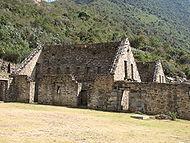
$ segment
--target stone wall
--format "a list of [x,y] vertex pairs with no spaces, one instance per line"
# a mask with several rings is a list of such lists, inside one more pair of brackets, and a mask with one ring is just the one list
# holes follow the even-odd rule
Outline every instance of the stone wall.
[[16,102],[29,103],[33,103],[34,101],[34,97],[35,83],[30,80],[27,76],[23,75],[16,75],[18,76],[14,76],[9,88],[8,93],[6,96],[5,101],[10,102]]
[[8,80],[0,80],[0,101],[4,101],[5,100],[5,96],[7,92],[8,84]]
[[17,64],[12,63],[5,61],[1,59],[0,60],[0,79],[8,79],[9,78],[9,74],[13,72],[17,65]]
[[120,42],[112,42],[108,43],[101,43],[84,45],[74,45],[52,46],[44,46],[42,50],[41,56],[40,56],[36,66],[36,77],[35,81],[41,80],[43,81],[44,76],[58,76],[73,75],[77,81],[83,84],[82,90],[88,90],[88,89],[93,83],[96,77],[97,76],[110,74],[111,67],[113,63],[116,56],[118,47],[120,44]]
[[89,92],[90,97],[88,105],[88,107],[93,109],[110,110],[116,110],[113,108],[117,108],[114,101],[115,101],[117,97],[115,96],[112,97],[112,87],[114,80],[114,76],[110,75],[111,76],[98,76],[95,81],[90,91]]
[[164,71],[160,60],[156,60],[158,61],[151,62],[147,62],[143,63],[144,62],[138,62],[137,65],[140,76],[142,82],[153,82],[162,83],[166,83],[166,81]]
[[184,84],[177,84],[155,83],[144,83],[132,82],[120,81],[114,82],[113,76],[102,76],[97,78],[94,84],[91,89],[90,94],[90,98],[88,106],[89,108],[102,110],[113,111],[129,111],[134,112],[139,111],[144,113],[153,115],[160,114],[167,114],[170,112],[177,112],[179,118],[187,119],[190,120],[190,85]]
[[38,60],[38,59],[40,56],[42,49],[43,48],[39,47],[35,49],[22,63],[15,69],[14,73],[18,75],[26,75],[34,79],[35,77],[35,72],[36,64]]
[[64,76],[46,76],[42,78],[39,82],[38,104],[39,103],[43,104],[58,105],[64,105],[73,107],[77,107],[79,94],[81,90],[82,86],[82,84],[78,83],[72,76],[66,75]]
[[[118,94],[122,94],[124,90],[129,91],[130,91],[128,95],[129,99],[127,105],[128,103],[129,108],[128,109],[133,112],[138,111],[149,114],[162,114],[160,113],[168,114],[168,112],[177,112],[179,117],[185,119],[190,119],[190,85],[184,84],[174,84],[154,83],[129,83],[122,81],[120,82],[116,82],[113,87],[113,89],[117,89]],[[122,96],[124,95],[119,95]]]
[[118,49],[117,58],[116,56],[115,63],[116,61],[115,65],[113,73],[114,73],[114,80],[121,80],[136,81],[140,82],[141,81],[140,77],[135,60],[133,56],[133,55],[128,39],[126,39],[122,41],[120,47]]
[[155,61],[155,67],[153,79],[153,82],[162,83],[166,83],[166,80],[163,68],[160,60],[156,60],[158,61]]
[[80,80],[88,76],[88,78],[98,74],[109,74],[109,70],[111,65],[113,62],[114,58],[116,55],[117,48],[119,44],[117,43],[101,43],[103,44],[82,45],[72,45],[58,46],[54,46],[44,47],[41,58],[40,59],[40,63],[42,64],[40,67],[40,73],[43,75],[57,75],[70,74],[75,75],[76,78]]

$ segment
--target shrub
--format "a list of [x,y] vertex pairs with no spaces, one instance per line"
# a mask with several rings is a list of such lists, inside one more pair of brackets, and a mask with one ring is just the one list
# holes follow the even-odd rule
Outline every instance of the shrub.
[[177,118],[177,112],[169,112],[169,116],[171,117],[171,120],[175,121]]
[[16,63],[19,62],[19,54],[17,53],[10,53],[12,52],[4,54],[3,58],[4,60]]
[[186,55],[182,55],[179,60],[179,63],[182,64],[190,64],[190,59],[189,55],[185,54]]
[[78,14],[79,15],[77,16],[83,20],[88,20],[90,17],[90,15],[85,12],[81,12]]
[[187,77],[187,79],[190,79],[190,67],[186,67],[184,71]]
[[144,35],[138,35],[130,39],[130,42],[131,46],[138,49],[148,44],[148,38]]

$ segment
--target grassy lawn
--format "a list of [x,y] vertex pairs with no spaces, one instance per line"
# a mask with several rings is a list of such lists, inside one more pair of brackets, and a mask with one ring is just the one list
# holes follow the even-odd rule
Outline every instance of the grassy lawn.
[[131,118],[130,117],[131,114],[123,113],[116,113],[97,111],[85,109],[70,108],[57,106],[37,105],[28,104],[10,103],[0,103],[0,143],[190,143],[190,121],[181,120],[173,121],[162,121],[150,119],[151,120],[139,120]]

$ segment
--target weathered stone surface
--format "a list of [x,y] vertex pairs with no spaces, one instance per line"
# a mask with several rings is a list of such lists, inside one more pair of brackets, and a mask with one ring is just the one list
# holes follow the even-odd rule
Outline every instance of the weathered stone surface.
[[5,61],[1,59],[0,60],[0,79],[9,79],[9,75],[11,72],[12,74],[15,68],[16,68],[17,64],[12,63]]
[[118,46],[117,56],[115,58],[113,70],[114,76],[114,80],[125,80],[136,81],[140,82],[141,81],[138,70],[137,69],[136,63],[134,58],[133,55],[128,39],[124,39],[121,43],[119,47]]
[[34,82],[33,82],[25,75],[18,75],[14,77],[13,78],[13,79],[11,83],[9,88],[8,93],[6,96],[5,101],[18,102],[28,103],[32,103],[34,101],[33,97],[34,99],[34,88],[35,90],[34,84],[35,86]]
[[[129,96],[129,110],[133,112],[138,111],[149,114],[168,114],[168,112],[177,112],[177,115],[181,118],[186,119],[190,119],[190,85],[184,84],[174,84],[154,83],[140,83],[130,82],[132,83],[121,81],[120,82],[116,82],[114,86],[118,87],[122,87],[123,83],[125,82],[126,86],[130,89]],[[118,93],[120,92],[118,88]]]
[[14,71],[15,74],[22,75],[26,75],[30,77],[31,78],[36,78],[34,77],[36,73],[35,72],[36,64],[38,60],[38,59],[40,56],[42,49],[42,47],[38,47],[18,66],[17,67]]
[[40,86],[38,98],[38,103],[44,104],[61,105],[65,105],[75,107],[77,107],[78,103],[79,94],[81,90],[82,86],[83,85],[79,83],[69,75],[64,75],[66,76],[48,76],[43,78],[39,83],[40,83],[39,86]]
[[133,118],[140,119],[144,120],[149,119],[149,116],[141,115],[132,115],[131,117]]
[[113,108],[117,108],[113,105],[111,105],[113,101],[114,103],[116,99],[117,101],[117,97],[114,97],[116,96],[111,97],[112,86],[114,82],[114,78],[111,74],[110,76],[98,76],[95,81],[90,91],[90,98],[88,106],[90,108],[96,109],[109,110],[116,110]]
[[137,65],[140,76],[142,82],[153,82],[162,83],[166,83],[166,80],[162,65],[160,60],[158,60],[154,62],[145,62],[147,63],[138,62]]

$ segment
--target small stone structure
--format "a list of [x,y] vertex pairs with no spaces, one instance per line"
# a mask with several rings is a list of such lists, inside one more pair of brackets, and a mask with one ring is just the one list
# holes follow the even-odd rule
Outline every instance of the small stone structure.
[[145,62],[147,63],[137,62],[137,64],[138,70],[140,75],[142,83],[143,82],[153,82],[162,83],[166,83],[166,80],[162,65],[160,60],[158,60],[154,62]]
[[131,115],[132,118],[145,120],[151,118],[149,116],[141,115]]
[[136,63],[129,43],[128,39],[125,39],[120,42],[101,43],[95,44],[52,46],[47,46],[39,47],[36,49],[16,68],[9,85],[2,93],[4,101],[10,101],[30,103],[37,102],[41,104],[62,105],[73,107],[84,107],[94,109],[110,111],[129,111],[133,112],[138,111],[149,114],[156,114],[172,112],[177,112],[180,118],[190,119],[190,85],[186,84],[167,84],[161,62],[160,60],[149,63]]

